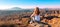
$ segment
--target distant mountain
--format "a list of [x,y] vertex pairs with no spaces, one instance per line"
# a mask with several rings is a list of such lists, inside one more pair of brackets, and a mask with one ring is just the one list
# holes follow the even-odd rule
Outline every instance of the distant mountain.
[[14,14],[18,14],[22,13],[31,12],[34,10],[32,9],[24,9],[17,7],[12,7],[14,8],[10,8],[6,10],[0,10],[0,16],[10,15]]
[[16,7],[12,7],[14,8],[10,8],[9,10],[21,10],[23,8]]

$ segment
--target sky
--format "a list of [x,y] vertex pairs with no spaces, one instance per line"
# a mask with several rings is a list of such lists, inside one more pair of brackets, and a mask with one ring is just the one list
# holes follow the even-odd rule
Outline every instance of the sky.
[[5,9],[14,7],[27,8],[32,8],[36,7],[45,8],[60,8],[60,0],[0,0],[0,9]]

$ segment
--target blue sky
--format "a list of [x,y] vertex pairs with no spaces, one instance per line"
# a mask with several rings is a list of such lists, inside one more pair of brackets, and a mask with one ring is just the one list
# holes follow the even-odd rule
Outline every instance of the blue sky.
[[60,0],[0,0],[0,9],[10,8],[15,7],[28,8],[33,8],[37,6],[37,7],[44,8],[60,8]]

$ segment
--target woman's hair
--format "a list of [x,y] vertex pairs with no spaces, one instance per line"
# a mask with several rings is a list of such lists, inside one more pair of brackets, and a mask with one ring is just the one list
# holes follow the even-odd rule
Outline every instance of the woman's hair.
[[39,8],[37,6],[34,10],[34,13],[37,15],[41,14],[40,13]]

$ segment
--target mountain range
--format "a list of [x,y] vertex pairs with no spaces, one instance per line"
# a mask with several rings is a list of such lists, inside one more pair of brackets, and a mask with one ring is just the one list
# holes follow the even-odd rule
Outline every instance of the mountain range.
[[6,15],[17,14],[23,13],[26,12],[32,12],[34,10],[32,9],[24,9],[17,7],[12,7],[14,8],[10,8],[6,10],[0,10],[0,17],[2,14],[2,16]]

